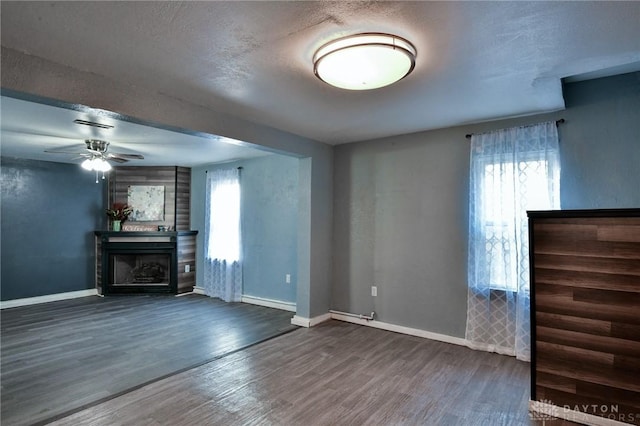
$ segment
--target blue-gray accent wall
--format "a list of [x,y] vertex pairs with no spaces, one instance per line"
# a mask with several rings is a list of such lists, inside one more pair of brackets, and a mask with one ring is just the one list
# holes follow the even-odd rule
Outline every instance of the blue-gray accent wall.
[[567,122],[560,126],[561,146],[561,201],[563,209],[626,208],[640,208],[640,72],[568,84],[563,87],[567,109],[563,115]]
[[[553,113],[410,134],[337,146],[334,150],[334,219],[332,309],[367,314],[374,310],[379,321],[464,338],[466,322],[469,172],[469,142],[465,134],[481,132],[563,118],[567,121],[559,126],[561,154],[561,201],[563,209],[623,208],[640,207],[640,72],[600,79],[566,84],[564,90],[566,109]],[[378,297],[371,296],[371,285],[377,285]]]
[[[198,236],[196,281],[198,286],[202,286],[204,275],[202,261],[204,257],[204,222],[206,175],[205,171],[220,168],[242,167],[241,176],[241,200],[243,257],[243,295],[292,303],[296,303],[296,293],[298,278],[297,240],[298,236],[298,202],[299,192],[298,177],[299,159],[275,154],[255,159],[192,168],[191,220],[192,228],[201,230]],[[291,283],[285,283],[285,275],[290,273]]]
[[103,225],[105,216],[102,210],[103,194],[103,183],[96,184],[94,175],[83,170],[76,164],[68,164],[8,158],[2,157],[1,162],[1,258],[0,293],[2,301],[96,288],[95,277],[94,231]]

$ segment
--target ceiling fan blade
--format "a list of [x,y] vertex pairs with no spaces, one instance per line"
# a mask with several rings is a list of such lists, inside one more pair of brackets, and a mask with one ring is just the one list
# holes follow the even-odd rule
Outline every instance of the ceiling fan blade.
[[36,132],[19,129],[3,128],[2,131],[4,133],[8,133],[16,135],[20,135],[28,137],[33,136],[41,138],[44,138],[52,140],[70,141],[78,142],[82,140],[76,137],[58,136],[54,135],[50,133]]
[[110,161],[113,161],[119,163],[125,163],[129,161],[128,159],[122,158],[116,156],[110,155],[109,154],[107,159]]
[[73,151],[59,151],[45,150],[43,151],[47,153],[58,154],[70,154],[81,155],[82,153],[83,152]]
[[79,152],[77,151],[53,150],[45,150],[44,152],[56,154],[72,154],[78,156],[74,159],[83,158],[99,158],[119,163],[127,163],[130,159],[143,160],[144,156],[140,154],[112,153],[106,151],[110,142],[99,140],[86,140],[85,142],[86,146],[84,150]]
[[111,158],[115,157],[119,157],[125,159],[144,159],[144,156],[139,154],[133,154],[115,153],[107,153],[107,157]]

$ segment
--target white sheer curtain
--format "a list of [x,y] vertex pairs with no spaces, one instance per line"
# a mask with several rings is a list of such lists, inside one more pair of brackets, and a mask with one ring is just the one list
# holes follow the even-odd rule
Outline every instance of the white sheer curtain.
[[206,184],[205,231],[204,237],[205,245],[204,285],[205,292],[208,296],[216,297],[228,302],[237,302],[241,300],[242,292],[241,237],[240,196],[240,169],[231,169],[208,171]]
[[559,189],[559,175],[560,169],[558,136],[555,121],[535,125],[508,129],[472,136],[471,141],[468,279],[469,284],[466,338],[470,347],[514,356],[525,361],[530,360],[529,275],[529,258],[527,210],[547,210],[560,208]]

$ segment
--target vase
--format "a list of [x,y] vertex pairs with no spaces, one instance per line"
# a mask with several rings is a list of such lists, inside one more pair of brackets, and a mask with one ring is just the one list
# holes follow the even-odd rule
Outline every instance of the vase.
[[115,231],[121,231],[121,221],[119,220],[114,220],[112,223],[112,230]]

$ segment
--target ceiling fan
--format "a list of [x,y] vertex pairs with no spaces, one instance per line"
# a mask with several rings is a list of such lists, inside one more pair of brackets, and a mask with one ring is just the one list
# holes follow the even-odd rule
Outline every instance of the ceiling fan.
[[136,154],[112,153],[107,151],[110,144],[108,141],[96,139],[85,139],[86,148],[86,152],[57,151],[49,150],[45,150],[44,152],[56,154],[76,154],[80,158],[85,157],[90,159],[97,158],[107,161],[113,161],[119,163],[124,163],[132,159],[144,159],[144,155]]
[[84,169],[96,172],[96,183],[98,183],[98,173],[102,171],[102,179],[105,178],[104,173],[112,169],[112,165],[108,162],[125,163],[132,159],[144,159],[144,155],[136,154],[113,153],[108,152],[109,142],[104,140],[94,139],[85,140],[86,147],[84,152],[56,151],[44,150],[48,153],[59,154],[74,154],[78,156],[74,158],[85,158],[81,165]]

